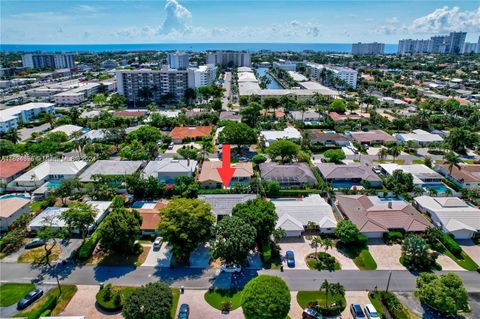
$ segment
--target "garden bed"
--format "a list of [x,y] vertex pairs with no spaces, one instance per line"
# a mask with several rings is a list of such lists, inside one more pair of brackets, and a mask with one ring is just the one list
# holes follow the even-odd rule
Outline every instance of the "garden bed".
[[207,303],[214,308],[220,310],[224,310],[223,306],[225,302],[230,302],[231,306],[230,310],[235,310],[241,306],[241,302],[242,290],[232,290],[214,289],[216,290],[211,289],[205,293],[204,297]]
[[323,308],[330,308],[333,310],[328,315],[337,315],[341,313],[345,309],[346,305],[346,300],[343,294],[329,294],[328,299],[328,304],[326,304],[327,300],[326,297],[327,297],[324,291],[299,291],[297,294],[297,302],[302,309],[305,309],[313,304],[317,304]]
[[325,252],[318,252],[316,257],[315,258],[315,253],[312,253],[306,256],[306,263],[309,268],[309,269],[316,270],[326,270],[331,271],[340,270],[341,266],[339,262],[334,257],[329,254]]

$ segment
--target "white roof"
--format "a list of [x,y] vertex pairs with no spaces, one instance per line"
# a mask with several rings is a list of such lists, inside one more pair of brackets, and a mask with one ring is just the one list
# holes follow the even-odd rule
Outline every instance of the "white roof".
[[60,132],[64,132],[67,136],[71,136],[74,133],[82,130],[83,128],[83,127],[75,125],[67,124],[55,128],[50,131],[49,133]]
[[319,194],[314,194],[307,197],[295,199],[282,199],[272,200],[272,203],[275,205],[277,214],[279,217],[276,227],[280,227],[286,231],[302,230],[309,222],[314,222],[321,228],[335,228],[337,224],[336,220],[333,214],[332,208]]
[[66,224],[65,221],[60,218],[62,213],[68,209],[67,207],[48,207],[39,214],[30,222],[28,226],[37,228],[46,226],[61,227],[65,227]]
[[153,177],[157,178],[159,172],[165,172],[172,173],[176,172],[185,173],[193,173],[197,166],[197,161],[193,160],[188,161],[183,159],[182,160],[170,158],[166,158],[158,161],[150,161],[145,168],[144,173],[145,177],[153,176]]
[[112,176],[119,175],[130,175],[136,172],[140,168],[144,161],[126,161],[104,160],[99,160],[94,163],[80,175],[80,182],[89,182],[93,181],[93,176],[96,175]]
[[22,175],[15,179],[15,182],[21,182],[37,180],[41,180],[51,175],[75,175],[79,173],[83,168],[87,166],[87,162],[83,161],[48,161],[40,164]]
[[438,173],[425,165],[421,164],[401,165],[394,163],[384,163],[379,166],[391,175],[396,170],[401,170],[412,175],[413,179],[413,183],[416,185],[420,185],[424,183],[423,180],[426,179],[442,179],[443,177]]
[[160,111],[159,114],[168,118],[174,118],[178,117],[178,116],[180,113],[180,111],[169,110],[167,111]]
[[252,72],[241,72],[239,73],[238,74],[238,82],[254,82],[258,83],[258,80]]
[[410,133],[405,134],[399,133],[395,134],[395,137],[402,140],[406,142],[410,140],[420,142],[439,142],[443,141],[443,138],[439,135],[430,133],[420,129],[416,129],[418,130],[414,130]]
[[96,223],[111,206],[112,202],[110,201],[94,201],[91,200],[86,202],[86,204],[88,204],[92,206],[97,212],[96,217],[95,215],[95,219]]
[[91,130],[86,133],[77,139],[88,139],[93,141],[94,140],[100,140],[105,138],[106,132],[105,130],[101,129],[97,130]]
[[438,197],[420,196],[415,198],[415,201],[422,207],[426,209],[430,212],[436,215],[438,219],[446,230],[450,232],[461,230],[480,231],[480,209],[470,206],[458,197]]
[[301,134],[296,128],[290,127],[288,127],[281,131],[267,130],[269,131],[261,131],[261,134],[266,141],[271,142],[281,139],[301,139]]
[[295,71],[288,71],[288,74],[292,77],[294,81],[301,82],[308,81],[308,78],[303,75],[302,74]]
[[52,106],[55,104],[49,103],[26,103],[28,104],[24,104],[8,108],[9,109],[1,110],[0,113],[0,121],[6,121],[17,117],[17,115],[23,111],[36,109],[39,108],[47,108]]

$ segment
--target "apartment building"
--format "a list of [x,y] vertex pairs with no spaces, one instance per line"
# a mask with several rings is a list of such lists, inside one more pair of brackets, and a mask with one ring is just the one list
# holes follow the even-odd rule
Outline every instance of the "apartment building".
[[342,80],[354,89],[356,89],[357,82],[358,72],[352,69],[344,67],[329,66],[320,64],[312,63],[306,63],[307,67],[309,67],[310,71],[310,76],[313,78],[319,79],[323,70],[331,73],[334,77]]
[[41,112],[48,113],[55,113],[54,104],[50,103],[29,103],[25,104],[16,106],[0,111],[0,132],[6,132],[12,129],[17,129],[19,122],[28,122],[32,120],[38,116]]
[[168,53],[167,56],[168,65],[173,69],[187,69],[189,66],[189,56],[187,53],[183,52],[176,52],[172,53]]
[[203,65],[196,68],[188,68],[188,87],[192,88],[196,88],[213,84],[215,82],[217,74],[217,67],[212,64],[207,65]]
[[363,43],[360,42],[352,44],[352,54],[355,55],[371,55],[384,54],[384,52],[385,44],[376,42],[370,43]]
[[142,102],[143,99],[142,94],[145,90],[149,90],[153,100],[156,102],[161,102],[162,98],[167,95],[170,95],[177,100],[183,99],[188,86],[188,70],[169,69],[166,65],[160,70],[143,69],[135,70],[116,70],[117,92],[122,96],[126,97],[129,103],[133,103]]
[[74,105],[79,104],[87,100],[89,96],[97,92],[100,86],[100,83],[86,83],[74,89],[59,93],[54,96],[55,104],[60,105]]
[[398,50],[398,55],[413,54],[424,54],[428,53],[432,51],[432,42],[431,40],[413,39],[404,39],[399,41]]
[[247,52],[227,51],[216,51],[214,52],[208,52],[207,57],[207,64],[223,65],[229,67],[251,67],[251,54]]
[[29,53],[22,55],[22,63],[25,68],[29,69],[46,68],[50,68],[59,69],[66,68],[71,69],[75,67],[74,59],[73,54],[57,53]]
[[452,32],[448,35],[443,35],[433,36],[428,40],[416,40],[408,39],[400,40],[398,48],[398,54],[411,54],[426,53],[449,54],[460,54],[464,53],[465,41],[467,32]]

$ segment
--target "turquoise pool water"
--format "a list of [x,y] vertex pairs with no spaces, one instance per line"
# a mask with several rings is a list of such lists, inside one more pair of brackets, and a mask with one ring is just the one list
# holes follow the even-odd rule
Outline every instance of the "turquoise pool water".
[[0,196],[0,200],[3,200],[11,198],[19,198],[30,199],[30,197],[23,195],[5,195],[1,197]]
[[59,181],[49,181],[48,183],[47,181],[46,187],[49,188],[58,188],[60,186],[61,182]]
[[433,184],[423,184],[423,189],[427,191],[432,189],[436,190],[438,194],[440,194],[447,193],[445,192],[449,189],[451,189],[445,185],[441,183],[437,183]]
[[363,186],[359,183],[354,182],[340,181],[333,181],[332,184],[333,188],[342,189],[349,189],[354,186]]

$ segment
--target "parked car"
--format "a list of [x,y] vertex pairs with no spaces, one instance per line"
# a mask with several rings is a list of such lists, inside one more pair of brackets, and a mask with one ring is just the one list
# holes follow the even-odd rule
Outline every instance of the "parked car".
[[286,252],[286,256],[287,265],[289,268],[293,268],[295,267],[295,263],[294,252],[290,250]]
[[42,246],[46,242],[42,239],[37,237],[32,240],[25,245],[25,249],[30,249]]
[[168,149],[171,150],[173,149],[174,145],[174,143],[172,142],[168,145]]
[[321,314],[313,308],[305,308],[302,314],[302,319],[321,319],[323,318]]
[[177,318],[180,319],[188,319],[189,317],[190,310],[189,309],[189,305],[187,304],[181,304],[179,309],[179,313]]
[[153,243],[153,248],[156,249],[160,249],[161,245],[162,245],[163,241],[161,237],[156,237]]
[[371,304],[367,304],[364,309],[366,316],[370,319],[375,318],[379,318],[378,312],[376,311],[375,307]]
[[242,268],[239,264],[222,264],[221,267],[221,271],[222,271],[230,273],[236,273],[241,272]]
[[353,317],[353,319],[364,319],[365,317],[365,315],[360,305],[358,304],[351,304],[350,309],[351,313]]
[[30,292],[23,298],[17,303],[17,308],[18,310],[22,310],[26,308],[32,304],[41,297],[42,297],[43,294],[43,290],[41,289],[36,289]]

